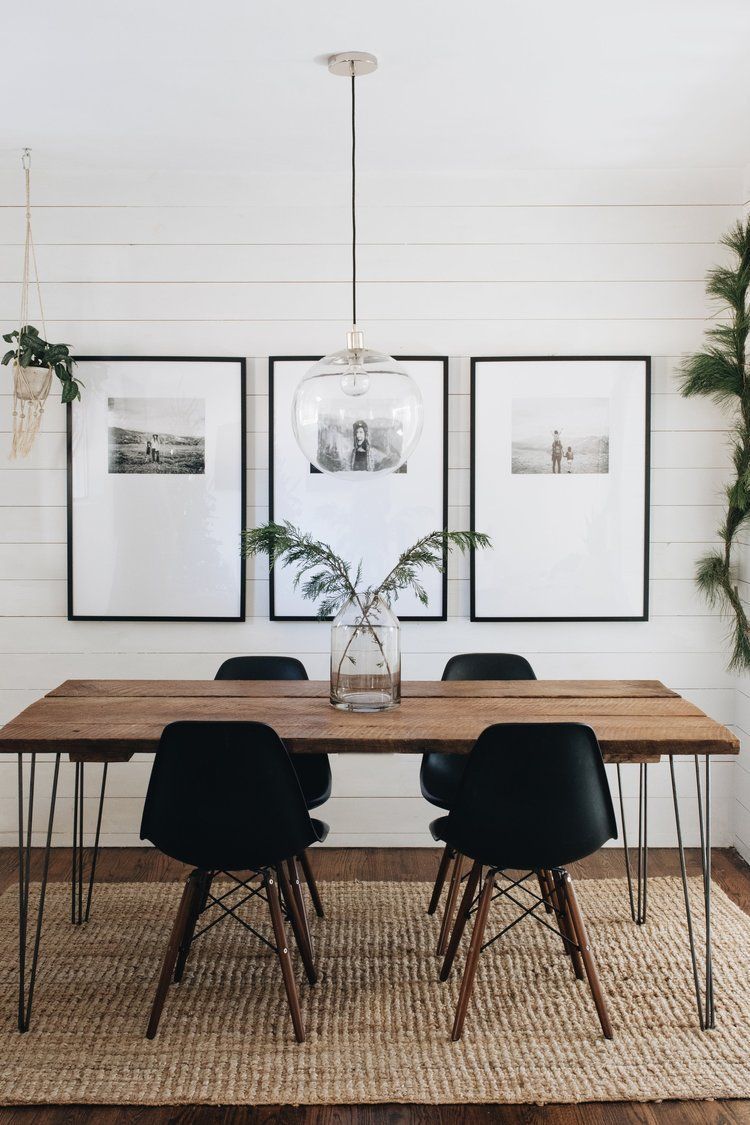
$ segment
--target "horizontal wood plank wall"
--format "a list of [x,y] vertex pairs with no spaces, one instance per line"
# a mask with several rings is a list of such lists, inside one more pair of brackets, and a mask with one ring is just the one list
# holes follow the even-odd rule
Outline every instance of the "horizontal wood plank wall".
[[[450,354],[449,510],[451,527],[468,528],[470,354],[653,354],[653,420],[651,622],[640,624],[470,624],[467,563],[450,564],[448,623],[404,626],[404,676],[437,679],[449,654],[470,649],[518,651],[528,656],[540,677],[660,678],[725,724],[734,722],[735,680],[725,669],[724,626],[697,597],[691,580],[695,558],[714,537],[728,465],[722,412],[703,401],[685,401],[678,395],[674,372],[681,353],[698,345],[710,310],[702,293],[705,270],[723,257],[715,242],[742,210],[742,172],[718,168],[689,174],[664,171],[522,173],[483,177],[361,176],[360,306],[367,337],[395,353]],[[310,354],[335,348],[347,325],[348,225],[346,180],[188,176],[47,176],[42,167],[34,174],[35,226],[49,332],[88,354],[227,354],[248,356],[248,523],[268,517],[267,354]],[[50,401],[35,449],[26,463],[8,463],[11,418],[8,374],[0,368],[0,715],[3,722],[63,679],[85,677],[211,677],[225,656],[248,651],[300,655],[313,678],[327,675],[327,627],[268,622],[268,584],[263,563],[248,566],[248,622],[243,625],[68,623],[65,618],[65,421],[62,407]],[[335,760],[334,798],[326,808],[333,844],[427,844],[431,809],[419,797],[416,759]],[[22,247],[21,187],[14,160],[0,170],[0,323],[12,327],[17,313]],[[135,844],[149,764],[144,760],[114,767],[103,835],[105,844]],[[746,756],[736,801],[733,763],[716,762],[716,842],[750,841],[750,767]],[[653,844],[672,843],[671,799],[666,772],[654,766],[651,780]],[[14,766],[0,764],[0,844],[14,843]],[[72,778],[65,770],[55,842],[68,842]],[[690,843],[697,842],[690,769],[681,765]],[[636,798],[634,771],[626,768],[626,809],[634,827]],[[745,728],[750,731],[750,690],[739,695]],[[99,767],[89,767],[92,795]]]

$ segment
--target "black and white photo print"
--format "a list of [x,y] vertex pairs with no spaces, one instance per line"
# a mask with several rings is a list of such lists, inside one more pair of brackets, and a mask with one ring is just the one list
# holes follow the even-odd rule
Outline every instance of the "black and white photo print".
[[[357,420],[351,428],[334,416],[323,416],[319,421],[318,444],[318,459],[329,473],[346,472],[373,472],[386,470],[400,460],[403,443],[403,431],[394,426],[391,419]],[[407,472],[406,463],[395,472]],[[316,467],[311,465],[311,472],[321,472]]]
[[108,473],[167,474],[203,474],[205,470],[205,400],[172,398],[110,398],[108,400]]
[[548,474],[571,475],[608,473],[609,469],[609,400],[605,398],[539,398],[516,398],[512,402],[512,422],[511,471],[515,474]]

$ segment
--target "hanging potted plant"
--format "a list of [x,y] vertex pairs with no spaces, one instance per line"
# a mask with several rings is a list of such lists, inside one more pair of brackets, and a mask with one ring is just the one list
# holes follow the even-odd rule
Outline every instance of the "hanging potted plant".
[[3,335],[3,340],[13,346],[6,352],[1,361],[4,366],[13,361],[15,393],[22,402],[37,401],[43,392],[45,398],[50,388],[52,374],[56,375],[62,384],[61,402],[66,403],[80,398],[80,388],[83,384],[71,373],[75,362],[67,344],[52,344],[44,340],[34,326],[27,325],[19,329]]
[[50,344],[29,321],[29,296],[33,271],[41,321],[45,338],[46,331],[31,223],[30,188],[30,154],[27,148],[21,157],[25,176],[26,202],[26,230],[19,328],[3,335],[4,342],[12,345],[2,358],[2,365],[12,363],[13,379],[13,437],[10,457],[25,456],[30,452],[40,427],[42,414],[54,374],[62,385],[62,401],[66,403],[80,397],[80,382],[73,374],[73,361],[68,344]]

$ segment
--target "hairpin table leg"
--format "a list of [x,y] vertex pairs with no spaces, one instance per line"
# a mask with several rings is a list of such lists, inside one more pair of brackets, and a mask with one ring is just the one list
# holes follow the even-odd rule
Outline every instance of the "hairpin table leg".
[[94,844],[91,856],[87,891],[84,904],[85,865],[84,833],[85,762],[75,762],[73,822],[71,887],[71,922],[77,926],[89,921],[96,868],[100,847],[100,839],[107,778],[108,763],[104,762],[99,799]]
[[648,875],[648,763],[639,764],[638,836],[637,848],[635,894],[634,890],[623,798],[621,766],[617,763],[617,774],[621,822],[623,837],[624,853],[631,917],[639,926],[646,922]]
[[36,753],[30,754],[30,766],[28,800],[24,801],[24,766],[23,753],[18,753],[18,853],[19,887],[18,1031],[26,1032],[30,1024],[41,939],[45,901],[49,870],[50,854],[61,754],[55,755],[51,793],[40,888],[34,932],[34,941],[30,964],[27,960],[27,942],[30,909],[31,855],[36,772]]
[[694,759],[695,765],[700,833],[700,844],[705,932],[705,960],[703,989],[701,984],[682,833],[674,760],[670,756],[670,770],[684,903],[695,994],[699,1024],[702,1031],[715,1028],[715,1017],[712,960],[711,875],[711,817],[710,756],[705,756],[705,792],[702,792],[698,756]]
[[641,925],[646,923],[648,880],[648,763],[641,763],[639,781],[639,821],[638,844],[637,879],[637,911],[636,924]]

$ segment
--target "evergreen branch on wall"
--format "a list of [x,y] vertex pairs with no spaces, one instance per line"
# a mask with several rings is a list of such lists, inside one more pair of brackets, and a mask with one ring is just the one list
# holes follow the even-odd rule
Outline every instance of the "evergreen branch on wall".
[[681,389],[684,396],[704,395],[732,411],[731,439],[734,480],[726,487],[726,509],[724,519],[718,531],[722,548],[712,550],[699,560],[696,573],[697,585],[710,605],[718,607],[732,619],[732,627],[730,667],[736,670],[750,669],[750,625],[732,576],[732,553],[738,534],[750,518],[750,389],[747,348],[750,331],[750,312],[748,308],[748,291],[750,287],[750,218],[744,222],[737,222],[721,240],[733,253],[733,265],[714,268],[707,276],[706,290],[709,296],[719,302],[720,310],[729,316],[728,323],[718,324],[707,330],[704,348],[684,360],[681,369]]

